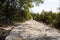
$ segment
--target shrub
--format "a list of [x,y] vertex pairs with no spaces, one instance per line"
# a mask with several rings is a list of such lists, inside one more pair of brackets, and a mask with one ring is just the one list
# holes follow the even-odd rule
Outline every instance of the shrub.
[[60,13],[58,13],[56,17],[56,19],[54,25],[56,28],[60,28]]
[[53,11],[47,12],[44,11],[40,14],[36,13],[38,14],[33,14],[33,16],[34,20],[39,21],[41,21],[47,24],[51,24],[56,28],[60,28],[60,12],[56,13],[51,12]]
[[40,21],[40,14],[36,13],[38,14],[35,14],[35,18],[33,18],[37,21]]

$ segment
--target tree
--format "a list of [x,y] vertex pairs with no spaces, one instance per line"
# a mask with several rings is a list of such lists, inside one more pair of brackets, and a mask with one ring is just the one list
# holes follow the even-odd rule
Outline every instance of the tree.
[[40,14],[39,13],[35,14],[34,20],[35,19],[36,21],[40,21]]
[[41,2],[42,3],[44,1],[40,0],[19,0],[20,5],[20,9],[23,8],[26,10],[27,9],[28,9],[33,6],[32,3],[32,2],[36,2],[34,3],[39,4]]
[[[32,2],[36,2],[34,3],[38,4],[43,1],[41,0],[0,0],[0,23],[1,23],[7,24],[6,23],[8,24],[13,21],[17,19],[18,16],[18,19],[22,19],[23,18],[24,20],[25,16],[26,16],[26,18],[30,17],[31,16],[29,10],[29,8],[33,6],[32,3]],[[18,10],[19,10],[19,11],[18,12]],[[26,15],[25,14],[26,12]],[[29,17],[27,17],[27,16],[28,16]]]
[[[12,20],[14,17],[16,8],[16,4],[14,3],[17,3],[13,0],[1,0],[0,3],[1,3],[0,6],[1,6],[0,11],[0,17],[1,15],[0,20],[4,20],[2,21],[1,22],[5,24],[7,23],[8,25]],[[10,6],[10,4],[11,4],[11,5]]]
[[55,24],[53,25],[56,26],[58,28],[60,28],[60,11],[57,15]]
[[[26,12],[27,15],[25,15],[26,19],[28,19],[28,17],[31,17],[31,14],[30,14],[29,9],[30,7],[33,7],[32,2],[35,2],[36,4],[39,4],[41,2],[42,3],[43,1],[42,0],[19,0],[19,5],[21,6],[19,8],[20,10],[24,10]],[[29,15],[28,15],[29,14]],[[27,15],[28,15],[28,16]],[[30,16],[29,16],[30,15]]]

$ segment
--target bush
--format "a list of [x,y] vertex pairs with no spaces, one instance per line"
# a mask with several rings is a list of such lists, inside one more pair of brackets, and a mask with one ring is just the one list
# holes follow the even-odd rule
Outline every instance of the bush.
[[36,13],[34,18],[36,21],[40,21],[40,14],[37,13],[37,15]]
[[39,21],[41,21],[47,24],[51,24],[56,28],[60,28],[60,12],[58,13],[53,13],[52,11],[48,12],[43,11],[41,14],[36,13],[38,14],[33,14],[33,16],[34,20]]
[[15,15],[15,19],[13,20],[18,21],[24,21],[28,20],[32,18],[31,13],[28,11],[20,10],[19,9]]
[[25,18],[26,20],[30,20],[32,17],[31,13],[28,11],[26,11],[25,14]]
[[60,13],[58,13],[56,17],[56,19],[54,25],[56,28],[60,28]]

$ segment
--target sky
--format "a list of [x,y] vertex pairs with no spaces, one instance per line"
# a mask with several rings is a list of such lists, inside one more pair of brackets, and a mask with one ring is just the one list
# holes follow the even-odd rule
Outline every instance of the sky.
[[50,11],[55,12],[59,12],[59,10],[57,9],[60,5],[60,1],[58,0],[44,0],[44,3],[43,4],[39,4],[39,6],[36,6],[34,2],[33,5],[34,3],[34,7],[29,9],[31,10],[30,11],[34,13],[40,13],[44,10],[45,11]]

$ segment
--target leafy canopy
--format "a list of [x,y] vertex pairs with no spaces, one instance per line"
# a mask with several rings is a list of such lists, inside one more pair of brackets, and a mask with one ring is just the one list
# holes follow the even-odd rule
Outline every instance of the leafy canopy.
[[25,19],[23,20],[27,19],[30,19],[31,17],[29,10],[30,7],[33,7],[32,3],[35,2],[37,4],[42,3],[44,1],[42,0],[0,0],[0,23],[4,24],[2,23],[6,24],[7,23],[8,24],[13,21],[17,19],[21,20]]
[[36,4],[43,3],[43,0],[19,0],[20,8],[21,10],[21,8],[26,9],[24,10],[31,8],[29,7],[33,7],[32,2],[35,2]]

